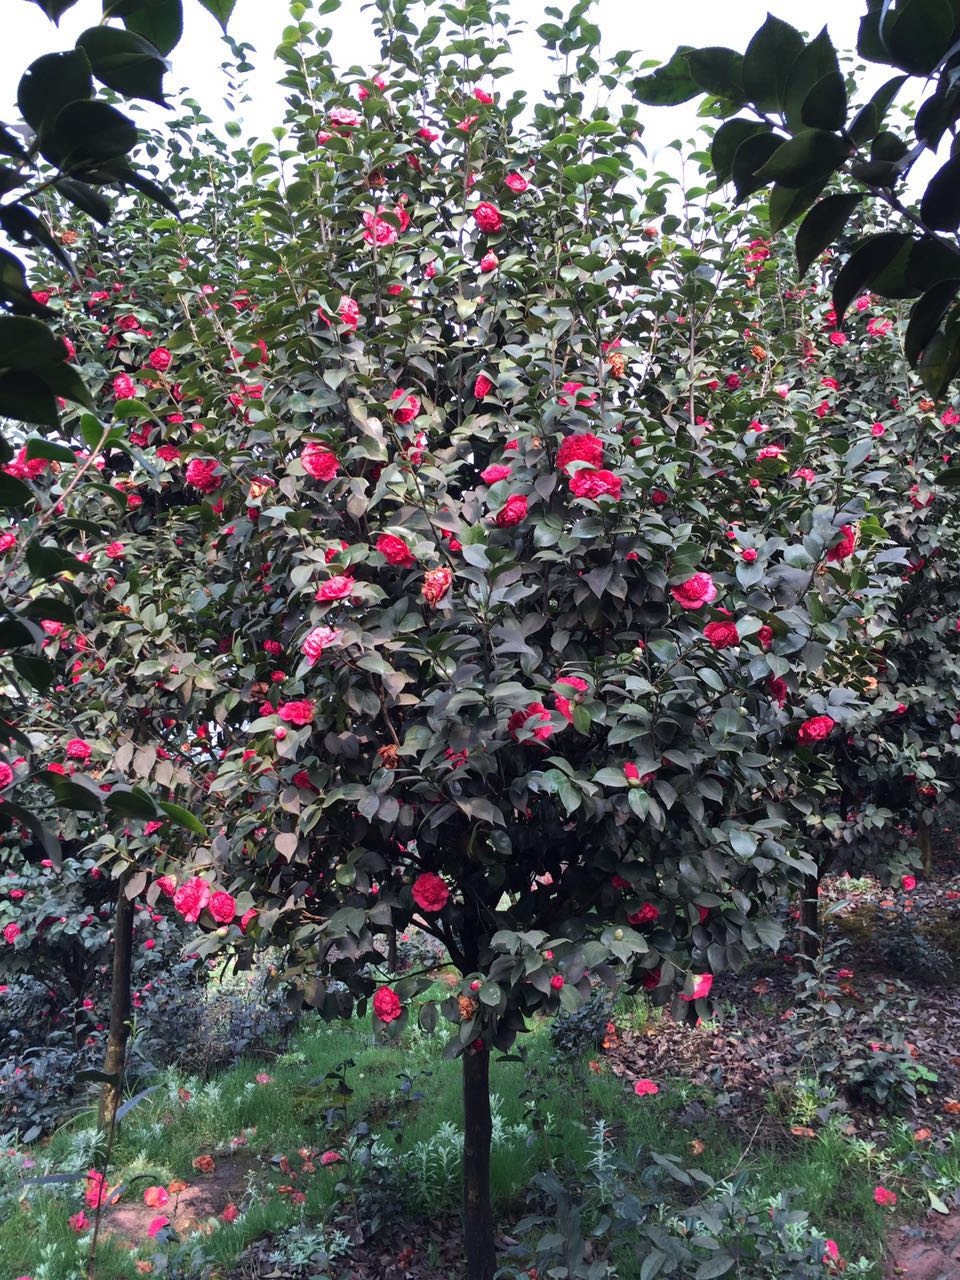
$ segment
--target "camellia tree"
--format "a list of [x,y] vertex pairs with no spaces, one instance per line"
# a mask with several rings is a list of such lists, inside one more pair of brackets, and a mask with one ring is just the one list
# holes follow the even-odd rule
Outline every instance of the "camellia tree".
[[[61,306],[85,377],[100,387],[100,418],[67,416],[57,464],[27,475],[39,519],[62,503],[68,563],[49,560],[50,580],[84,601],[86,656],[71,706],[99,714],[104,754],[95,773],[54,781],[59,804],[111,812],[131,825],[205,817],[211,842],[114,840],[100,861],[114,878],[144,877],[206,934],[204,954],[250,942],[289,946],[285,979],[326,1018],[368,1008],[388,1034],[446,1019],[464,1074],[464,1245],[470,1280],[488,1280],[496,1267],[489,1187],[490,1051],[510,1051],[532,1016],[577,1008],[597,980],[622,979],[690,1022],[708,1011],[713,976],[780,940],[775,895],[815,871],[794,802],[822,777],[821,754],[860,717],[874,640],[865,617],[886,598],[901,549],[869,513],[862,454],[836,439],[805,390],[790,404],[759,341],[745,348],[741,242],[755,239],[754,218],[696,198],[653,233],[637,197],[640,125],[633,109],[587,108],[593,86],[614,90],[634,74],[627,53],[599,65],[599,34],[580,3],[539,28],[561,65],[558,88],[532,107],[496,87],[508,70],[510,7],[494,0],[438,7],[417,27],[407,0],[377,0],[383,65],[339,74],[300,2],[280,49],[291,106],[275,142],[228,146],[175,128],[172,175],[192,196],[186,221],[131,222],[110,255],[88,245],[84,290],[67,288]],[[412,921],[444,944],[462,981],[442,1004],[420,1000],[427,978],[390,979],[389,938]],[[751,362],[749,379],[715,368],[726,351]],[[662,209],[664,181],[655,180],[648,207]],[[22,520],[10,549],[33,534]]]

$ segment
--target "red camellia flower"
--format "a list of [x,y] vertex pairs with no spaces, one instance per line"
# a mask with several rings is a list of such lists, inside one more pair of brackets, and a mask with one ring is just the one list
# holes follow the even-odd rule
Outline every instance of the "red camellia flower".
[[301,462],[306,473],[313,478],[326,482],[331,480],[337,475],[339,468],[339,462],[336,455],[316,442],[309,442],[304,448],[300,456]]
[[332,1165],[332,1164],[342,1162],[343,1158],[341,1154],[332,1150],[328,1150],[321,1154],[320,1159],[320,1164],[325,1167]]
[[375,545],[375,549],[382,554],[389,564],[398,567],[409,568],[414,566],[415,561],[408,546],[401,538],[388,534],[380,534]]
[[260,913],[254,908],[249,908],[242,916],[240,922],[241,932],[246,933],[248,926],[256,917]]
[[509,497],[504,505],[494,518],[495,525],[502,528],[516,526],[526,518],[528,511],[528,501],[525,495],[514,494]]
[[783,707],[787,699],[788,691],[786,683],[782,677],[772,676],[767,676],[766,685],[771,697],[777,702],[780,707]]
[[712,578],[708,573],[699,572],[678,586],[671,587],[671,593],[676,602],[686,609],[698,609],[705,604],[710,603],[716,598],[717,590]]
[[399,401],[404,402],[392,413],[397,424],[406,424],[414,419],[419,415],[421,407],[420,400],[414,395],[398,387],[393,392],[390,397],[391,401]]
[[169,1217],[162,1215],[157,1215],[149,1223],[147,1229],[147,1236],[154,1239],[170,1222]]
[[741,553],[741,558],[748,563],[752,563],[756,561],[758,552],[753,548],[744,548]]
[[882,1207],[894,1207],[897,1202],[897,1194],[881,1185],[875,1187],[873,1195],[876,1204]]
[[223,924],[230,924],[236,916],[236,905],[233,897],[224,891],[217,891],[211,895],[209,906],[210,913],[217,922]]
[[486,273],[490,273],[497,270],[499,264],[499,260],[496,254],[489,250],[480,260],[480,271]]
[[560,974],[555,974],[550,980],[550,986],[555,990],[561,990],[565,984],[564,978]]
[[86,762],[90,757],[92,753],[92,749],[88,743],[82,739],[74,738],[67,743],[66,750],[66,754],[68,758]]
[[764,625],[758,630],[757,635],[758,641],[763,649],[767,650],[771,647],[773,639],[773,631],[768,625]]
[[315,663],[322,655],[325,649],[338,643],[342,635],[342,631],[323,626],[319,626],[311,629],[304,639],[301,646],[302,651],[311,663]]
[[523,742],[544,741],[552,735],[553,731],[550,714],[541,702],[535,702],[512,713],[507,724],[508,731],[515,741],[518,740],[518,732],[522,727],[532,732]]
[[510,466],[502,464],[492,464],[486,468],[481,473],[481,478],[486,484],[491,485],[509,477],[512,471]]
[[495,233],[501,230],[503,223],[500,212],[493,204],[486,202],[480,202],[473,211],[472,215],[478,227],[485,233]]
[[222,477],[215,475],[218,463],[214,460],[195,458],[188,463],[185,474],[187,483],[203,493],[211,493],[217,490],[222,484]]
[[364,240],[369,244],[375,244],[379,246],[389,246],[395,244],[398,238],[398,228],[378,215],[386,210],[381,206],[376,213],[369,211],[365,212],[362,219],[365,229],[363,235]]
[[529,181],[521,174],[515,172],[507,175],[504,179],[504,183],[509,189],[515,193],[523,193],[529,188]]
[[659,918],[660,913],[657,907],[649,901],[642,905],[640,909],[628,915],[628,920],[631,925],[648,923],[652,923]]
[[10,785],[14,778],[14,772],[10,765],[5,762],[0,761],[0,789],[4,789]]
[[600,469],[580,468],[570,478],[570,491],[576,497],[596,500],[603,496],[619,501],[621,497],[622,482],[619,476],[607,470]]
[[196,923],[199,919],[200,914],[210,901],[211,893],[209,883],[200,877],[193,877],[177,888],[173,896],[174,907],[188,923]]
[[421,598],[429,605],[436,606],[449,590],[453,580],[452,570],[446,567],[440,567],[428,571],[424,576],[424,580],[421,589]]
[[355,588],[356,584],[353,578],[345,575],[334,575],[321,584],[316,593],[315,599],[322,602],[340,599],[350,595]]
[[169,1201],[170,1197],[165,1187],[161,1186],[150,1186],[144,1191],[143,1198],[143,1202],[147,1207],[156,1208],[163,1208]]
[[735,622],[726,621],[715,621],[706,625],[704,629],[704,635],[714,649],[719,650],[738,645],[740,640]]
[[412,887],[412,895],[415,902],[423,911],[431,913],[440,912],[446,905],[450,895],[448,887],[441,877],[429,872],[418,876]]
[[856,548],[857,542],[857,530],[855,526],[847,524],[840,527],[841,538],[835,545],[828,549],[826,556],[827,561],[836,563],[848,558]]
[[688,1002],[707,997],[711,991],[714,979],[712,974],[694,975],[693,991],[689,994],[681,994],[680,999]]
[[473,390],[474,397],[477,399],[482,399],[486,397],[492,389],[494,384],[491,380],[481,373],[476,377]]
[[118,374],[113,380],[113,394],[116,399],[126,399],[135,398],[136,394],[136,386],[130,377],[125,374]]
[[3,930],[3,935],[7,943],[12,945],[21,934],[21,929],[14,921],[6,925]]
[[603,458],[603,443],[597,436],[588,433],[567,436],[560,444],[557,455],[557,468],[566,475],[568,465],[575,461],[581,461],[596,469],[600,469]]
[[304,699],[286,702],[277,707],[277,715],[285,722],[299,726],[305,726],[312,721],[315,711],[315,707],[312,701]]
[[148,357],[148,363],[153,370],[160,372],[165,372],[169,367],[172,361],[172,353],[166,348],[160,347],[153,350]]
[[825,739],[833,729],[835,725],[834,719],[827,715],[821,715],[809,719],[801,725],[798,731],[798,740],[804,744],[808,744]]
[[647,1078],[641,1078],[636,1081],[634,1087],[634,1092],[636,1096],[656,1095],[659,1091],[658,1086],[651,1080]]
[[374,1014],[381,1022],[388,1023],[396,1019],[401,1015],[402,1007],[400,999],[392,988],[385,986],[378,989],[374,995],[372,1003]]
[[911,874],[906,874],[901,877],[901,884],[904,890],[909,892],[915,890],[917,883],[916,877]]

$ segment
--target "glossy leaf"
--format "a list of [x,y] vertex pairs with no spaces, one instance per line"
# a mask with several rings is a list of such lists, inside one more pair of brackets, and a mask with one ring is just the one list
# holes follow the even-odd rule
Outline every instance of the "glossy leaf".
[[77,44],[86,53],[96,78],[109,87],[129,98],[141,98],[164,105],[163,82],[166,66],[164,59],[156,47],[134,31],[118,29],[104,24],[84,31],[78,38]]
[[104,17],[121,17],[127,29],[144,37],[164,56],[168,55],[178,44],[183,32],[182,0],[103,0]]
[[838,324],[842,323],[847,308],[853,300],[871,284],[879,274],[901,251],[910,247],[916,241],[909,232],[886,232],[868,238],[860,242],[841,269],[834,283],[832,296]]
[[828,196],[812,208],[797,231],[796,240],[796,249],[798,268],[801,277],[805,275],[810,266],[842,232],[852,214],[864,197],[859,193]]
[[660,106],[677,105],[699,95],[702,90],[690,71],[686,55],[689,50],[688,46],[681,46],[667,62],[648,75],[637,77],[631,84],[632,94],[638,101],[647,105]]
[[920,204],[920,215],[926,225],[933,230],[946,231],[954,231],[960,224],[960,156],[954,156],[945,163],[930,180]]
[[62,108],[71,102],[92,98],[94,89],[90,64],[84,52],[80,48],[63,52],[43,55],[31,64],[20,80],[17,92],[17,105],[24,120],[37,132],[51,123]]
[[796,187],[802,186],[828,176],[839,168],[849,151],[848,145],[840,135],[816,129],[808,129],[783,142],[761,169],[758,176],[765,182],[779,182]]
[[742,84],[745,95],[763,113],[783,111],[786,105],[787,89],[793,67],[804,50],[804,41],[799,32],[788,23],[768,13],[766,20],[750,40],[744,55],[742,70]]

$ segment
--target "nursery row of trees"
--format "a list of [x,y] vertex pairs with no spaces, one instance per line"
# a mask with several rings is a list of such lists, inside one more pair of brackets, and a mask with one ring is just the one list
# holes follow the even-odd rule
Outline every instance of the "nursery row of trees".
[[[325,52],[329,36],[298,2],[280,50],[289,109],[272,142],[216,137],[193,109],[145,146],[183,218],[137,201],[105,234],[74,214],[59,180],[29,196],[54,245],[70,247],[77,275],[51,268],[31,299],[45,320],[14,315],[26,369],[57,370],[58,411],[15,431],[2,489],[6,752],[0,766],[9,860],[92,871],[116,888],[115,971],[104,1120],[116,1109],[125,1051],[135,902],[184,924],[198,957],[282,945],[296,1000],[330,1018],[371,1009],[387,1033],[445,1020],[464,1071],[466,1238],[470,1277],[487,1280],[495,1266],[488,1182],[490,1052],[511,1050],[532,1015],[575,1009],[596,981],[625,981],[689,1021],[705,1014],[714,976],[783,941],[786,894],[808,903],[802,947],[814,938],[817,878],[829,864],[864,865],[890,879],[918,865],[925,833],[955,780],[960,606],[956,506],[944,491],[959,412],[923,387],[899,354],[907,318],[878,271],[852,281],[846,249],[899,233],[902,200],[858,201],[817,240],[798,236],[802,273],[751,192],[775,176],[774,200],[845,200],[824,164],[812,175],[752,168],[735,207],[712,184],[709,154],[694,152],[688,189],[646,167],[640,106],[680,75],[676,64],[641,81],[631,54],[602,59],[586,3],[548,14],[539,34],[558,60],[559,86],[535,104],[498,88],[509,69],[510,5],[494,0],[429,6],[421,25],[407,0],[377,0],[383,63],[342,73]],[[827,53],[777,29],[780,91],[755,86],[743,63],[744,91],[784,147],[770,114],[843,137],[845,124],[807,120]],[[462,980],[441,1006],[422,1001],[427,975],[390,976],[390,940],[412,921],[444,945]],[[9,892],[0,899],[8,959],[28,968],[51,923]],[[732,104],[688,50],[680,61],[716,116]],[[715,134],[712,161],[727,178],[729,162],[729,124]]]

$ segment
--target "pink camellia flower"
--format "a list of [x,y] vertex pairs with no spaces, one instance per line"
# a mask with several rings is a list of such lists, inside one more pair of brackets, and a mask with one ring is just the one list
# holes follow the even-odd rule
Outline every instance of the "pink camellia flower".
[[112,559],[121,559],[125,554],[125,548],[123,542],[115,541],[107,545],[105,549],[105,554]]
[[146,1206],[152,1208],[163,1208],[169,1203],[170,1197],[168,1192],[164,1186],[150,1186],[143,1192],[143,1201]]
[[440,136],[438,132],[424,126],[417,131],[417,136],[424,141],[428,143],[431,143],[437,140]]
[[280,705],[277,710],[278,717],[288,723],[303,727],[310,723],[315,713],[315,706],[312,701],[304,699],[286,702]]
[[135,398],[136,394],[136,387],[132,379],[126,374],[121,373],[114,378],[112,384],[114,397],[117,399],[126,399]]
[[564,978],[560,974],[555,974],[550,980],[551,989],[558,990],[562,989],[565,984]]
[[436,606],[447,593],[452,585],[453,577],[452,570],[446,567],[439,567],[426,572],[420,593],[422,599],[431,606]]
[[424,912],[435,913],[442,911],[449,899],[449,888],[441,877],[429,872],[419,875],[412,885],[412,895],[415,902]]
[[840,347],[846,345],[847,341],[847,335],[840,330],[832,332],[829,336],[829,341],[832,345]]
[[499,265],[499,260],[496,254],[492,251],[488,251],[480,260],[480,272],[489,273],[496,271]]
[[345,294],[340,300],[338,308],[338,314],[343,325],[351,331],[356,329],[362,317],[357,302]]
[[876,438],[878,438],[884,434],[886,429],[884,425],[880,423],[874,423],[871,427],[871,435]]
[[816,480],[816,474],[809,468],[799,468],[792,474],[793,478],[797,478],[802,480],[809,484]]
[[322,1153],[320,1157],[320,1162],[321,1166],[327,1167],[333,1164],[342,1162],[343,1158],[341,1154],[333,1150],[329,1150]]
[[[479,115],[467,115],[455,125],[456,129],[462,132],[468,132],[474,123],[479,119]],[[468,185],[473,185],[471,184],[468,179]]]
[[575,497],[596,500],[602,497],[609,497],[615,502],[620,500],[622,488],[621,477],[610,471],[602,469],[580,468],[570,477],[570,491]]
[[7,943],[12,945],[21,934],[21,929],[14,921],[6,925],[3,930],[3,935]]
[[256,908],[251,908],[242,915],[240,922],[241,932],[246,933],[249,925],[256,917],[259,913]]
[[91,1227],[91,1223],[87,1218],[84,1210],[80,1210],[79,1212],[69,1217],[68,1221],[69,1225],[74,1232],[78,1234],[85,1232]]
[[717,590],[712,578],[708,573],[698,572],[689,579],[677,586],[671,587],[671,593],[676,602],[686,609],[698,609],[704,605],[712,602],[717,597]]
[[651,1080],[647,1078],[637,1079],[634,1085],[634,1092],[636,1096],[656,1095],[659,1091],[658,1086]]
[[488,202],[481,202],[471,213],[478,227],[485,233],[495,233],[501,230],[503,223],[500,211],[492,204]]
[[482,373],[476,377],[473,390],[474,397],[479,400],[485,398],[493,388],[493,382]]
[[501,464],[492,464],[486,468],[481,473],[481,478],[485,484],[492,485],[500,481],[509,477],[512,471],[512,466]]
[[784,451],[782,446],[774,444],[760,449],[757,454],[757,460],[778,459],[782,456]]
[[[623,767],[624,775],[629,785],[637,787],[641,786],[641,776],[637,765],[632,762],[626,762]],[[621,887],[626,887],[626,883]]]
[[217,490],[222,484],[222,477],[216,475],[218,463],[214,460],[195,458],[188,463],[185,474],[186,482],[192,487],[203,493],[211,493]]
[[842,525],[840,530],[841,536],[840,540],[826,552],[826,558],[828,562],[837,563],[849,557],[855,549],[857,544],[857,529],[852,525]]
[[[589,408],[596,402],[597,397],[593,394],[580,398],[575,394],[580,391],[584,384],[573,381],[568,381],[563,383],[561,391],[573,395],[576,408]],[[558,396],[558,403],[562,406],[566,407],[571,403],[567,394]]]
[[176,889],[173,896],[174,907],[187,923],[196,923],[199,919],[200,915],[209,902],[211,895],[210,887],[206,880],[195,876]]
[[0,554],[4,554],[14,548],[17,542],[16,534],[8,531],[0,534]]
[[336,600],[349,596],[356,586],[354,578],[344,575],[334,575],[321,584],[316,593],[315,600],[322,602]]
[[401,425],[410,422],[419,415],[421,408],[420,400],[414,395],[398,387],[392,392],[390,401],[402,401],[401,405],[394,411],[393,415],[396,422]]
[[522,522],[526,517],[528,512],[528,501],[526,495],[514,494],[507,498],[506,502],[494,518],[494,523],[499,527],[503,528],[515,526]]
[[402,1012],[402,1004],[395,991],[389,986],[379,987],[375,993],[372,1001],[374,1016],[383,1023],[389,1023],[399,1018]]
[[236,913],[236,906],[234,898],[228,893],[224,891],[217,891],[211,895],[209,906],[210,913],[219,924],[229,924],[234,920]]
[[164,1215],[156,1215],[150,1222],[147,1228],[147,1234],[149,1238],[154,1238],[170,1223],[170,1219]]
[[473,97],[479,102],[486,105],[490,105],[493,104],[494,100],[493,96],[486,91],[478,87],[474,91]]
[[897,1202],[897,1194],[881,1185],[877,1185],[874,1190],[873,1197],[876,1204],[882,1207],[894,1207]]
[[807,720],[798,728],[798,740],[805,745],[822,740],[829,736],[835,725],[834,719],[827,715],[820,715]]
[[379,536],[375,545],[376,551],[383,555],[389,564],[396,567],[409,568],[413,567],[416,562],[406,542],[402,539],[393,535],[384,533]]
[[14,772],[11,766],[7,762],[0,761],[0,789],[5,789],[13,782],[14,776]]
[[706,625],[704,629],[704,636],[715,650],[720,650],[738,645],[740,640],[735,622],[729,621],[715,621]]
[[153,350],[148,357],[148,362],[151,368],[158,372],[165,372],[169,367],[172,361],[172,353],[167,349],[162,346]]
[[603,461],[603,443],[597,436],[589,433],[566,436],[560,444],[557,455],[557,468],[566,475],[569,463],[577,461],[588,463],[593,469],[600,469]]
[[911,874],[906,874],[901,877],[901,884],[903,889],[909,892],[915,890],[917,883],[916,877]]
[[523,740],[525,744],[531,744],[537,741],[544,741],[554,734],[550,714],[541,702],[533,702],[526,707],[513,712],[507,721],[507,729],[510,735],[515,741],[519,741],[519,731],[525,728],[529,735]]
[[840,1255],[838,1246],[834,1240],[830,1239],[826,1239],[824,1243],[824,1260],[829,1260],[833,1262],[840,1262]]
[[256,1073],[255,1080],[257,1084],[262,1086],[270,1084],[273,1082],[273,1077],[265,1072]]
[[[370,95],[370,90],[362,84],[358,89],[357,97],[361,102],[367,100]],[[383,89],[386,87],[386,83],[381,75],[375,75],[371,82],[376,88]]]
[[739,375],[732,373],[725,377],[724,381],[727,388],[731,390],[738,390],[741,384],[741,379]]
[[516,193],[523,193],[528,189],[529,183],[527,179],[519,173],[514,172],[507,175],[504,179],[505,185],[512,191]]
[[331,480],[337,475],[339,468],[339,462],[336,455],[316,442],[307,442],[300,456],[300,460],[306,473],[313,478],[326,482]]
[[342,631],[324,626],[319,626],[311,629],[302,642],[301,649],[305,656],[313,663],[319,660],[325,649],[338,643],[342,635]]
[[331,125],[337,128],[351,128],[360,125],[364,117],[354,109],[343,107],[333,107],[328,114],[328,119]]
[[90,757],[92,753],[92,749],[88,743],[82,739],[74,738],[69,741],[66,746],[66,754],[68,758],[77,760],[85,763]]
[[681,994],[680,999],[688,1002],[707,997],[710,993],[713,984],[714,978],[711,973],[696,975],[694,978],[693,991],[689,994]]
[[239,1216],[240,1211],[234,1203],[230,1202],[225,1206],[220,1215],[220,1219],[224,1222],[229,1224],[235,1221]]
[[365,229],[362,237],[367,243],[385,247],[393,245],[398,239],[398,228],[391,223],[378,216],[383,211],[382,207],[375,213],[368,211],[363,214],[363,222]]

